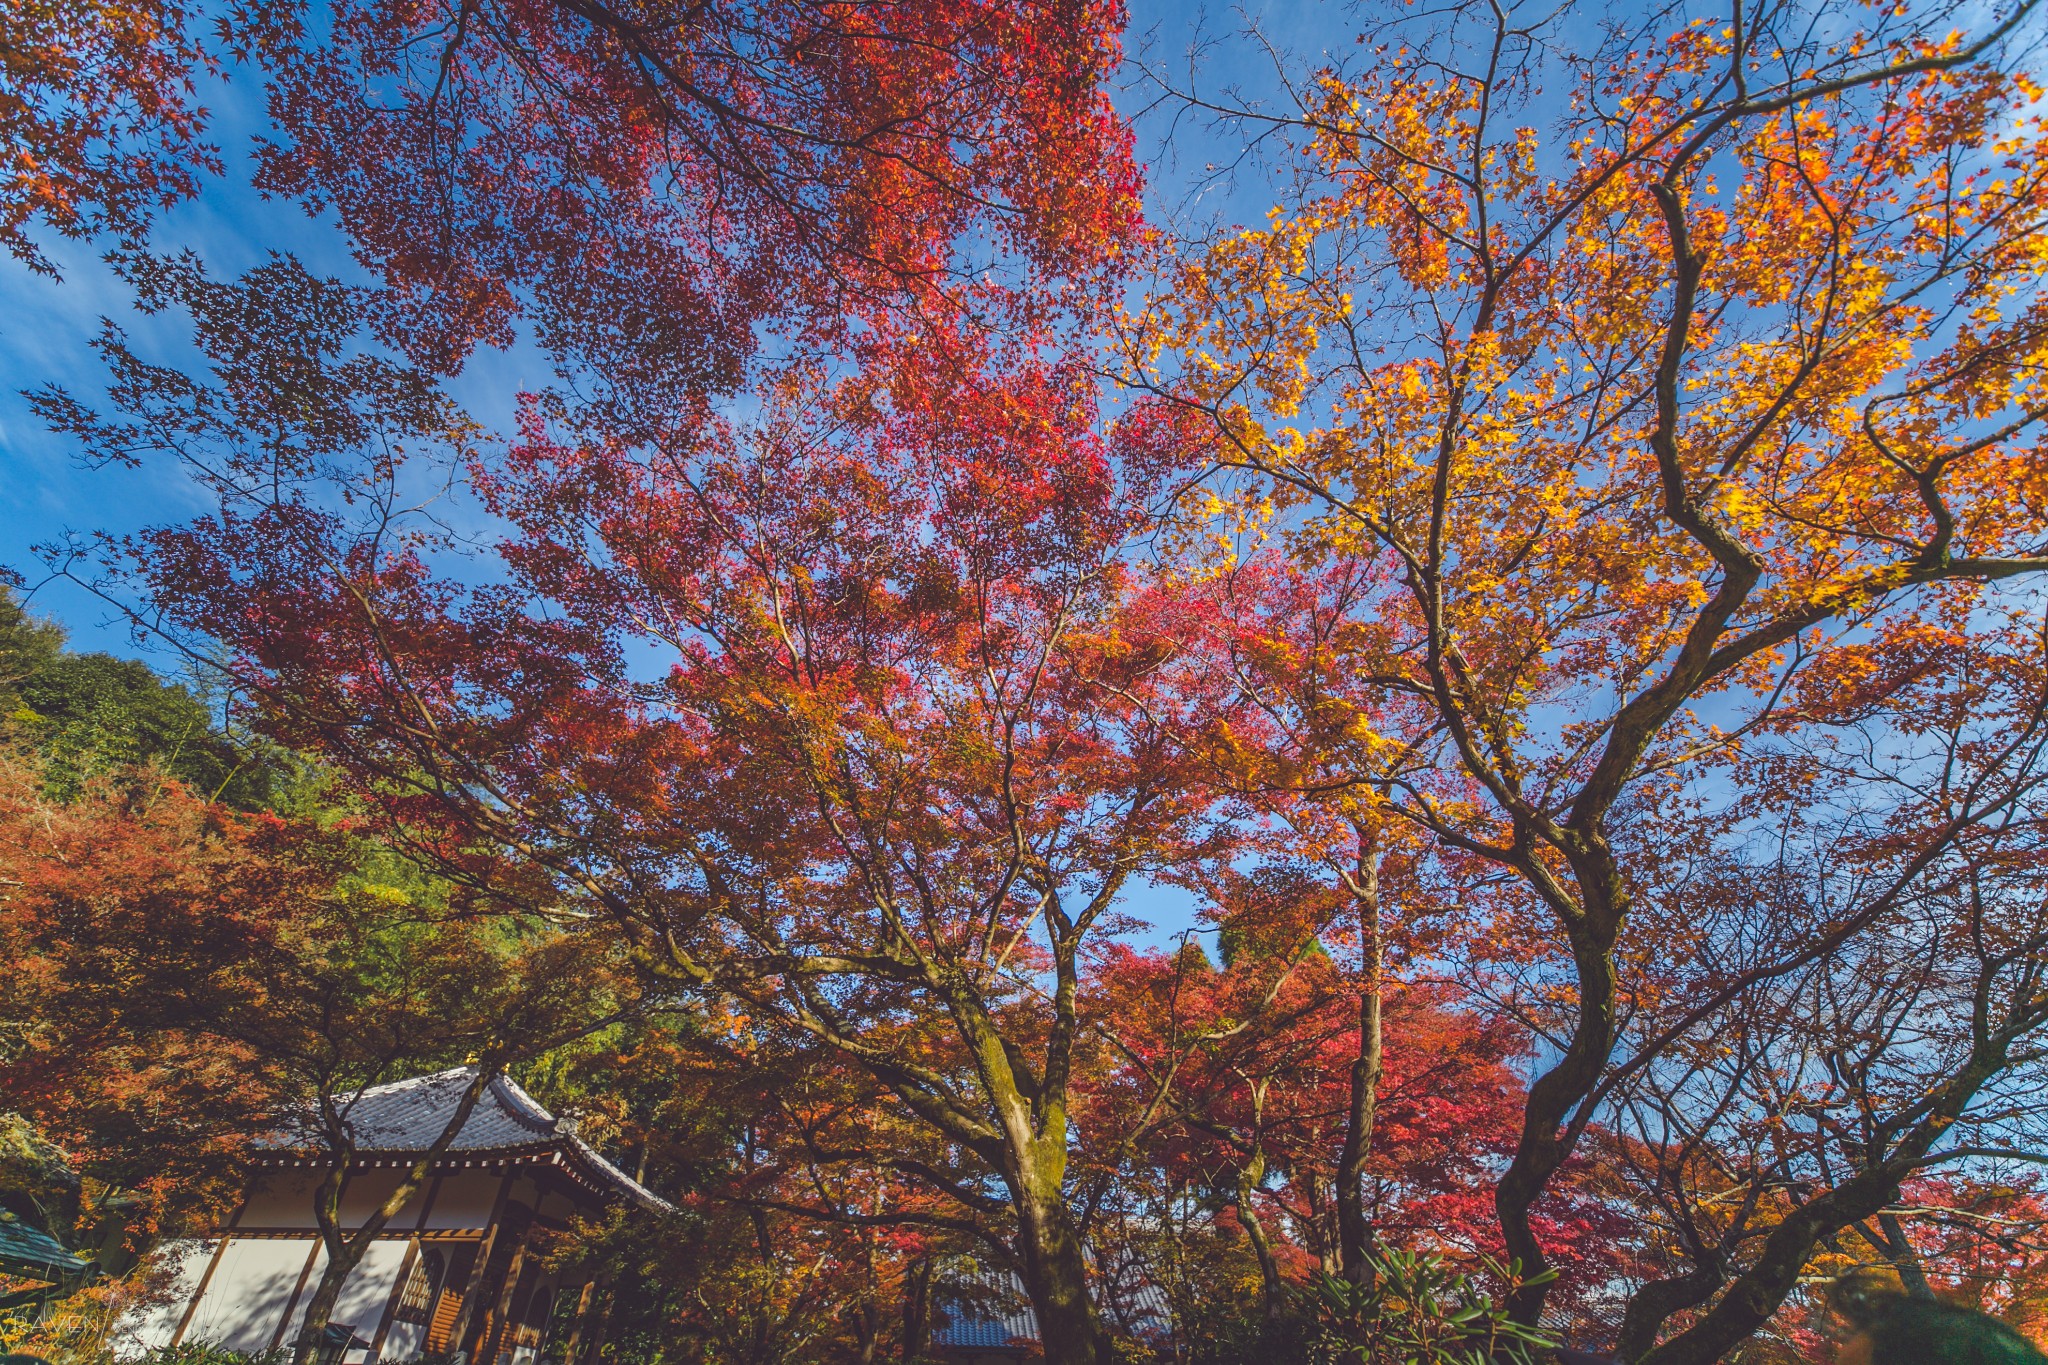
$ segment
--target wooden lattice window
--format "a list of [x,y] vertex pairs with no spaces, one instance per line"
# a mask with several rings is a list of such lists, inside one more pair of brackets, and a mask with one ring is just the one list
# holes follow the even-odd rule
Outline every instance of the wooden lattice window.
[[410,1274],[401,1293],[394,1317],[399,1321],[422,1324],[426,1322],[435,1290],[441,1281],[446,1263],[445,1253],[437,1248],[423,1247],[413,1263]]

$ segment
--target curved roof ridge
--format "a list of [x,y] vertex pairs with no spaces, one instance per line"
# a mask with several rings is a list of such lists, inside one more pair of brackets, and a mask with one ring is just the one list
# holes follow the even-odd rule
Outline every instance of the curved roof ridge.
[[349,1097],[349,1103],[353,1104],[367,1098],[399,1093],[411,1089],[431,1085],[457,1077],[473,1075],[476,1069],[474,1064],[465,1063],[454,1067],[366,1087]]
[[650,1211],[662,1213],[673,1213],[677,1210],[673,1204],[655,1194],[600,1154],[579,1136],[573,1133],[564,1134],[567,1144],[577,1157],[594,1168],[603,1179],[612,1184],[633,1203]]
[[[492,1078],[489,1088],[509,1116],[549,1136],[562,1136],[558,1118],[537,1101],[506,1073],[501,1072]],[[463,1069],[473,1074],[474,1067]]]
[[560,1119],[536,1100],[508,1074],[501,1073],[492,1081],[492,1088],[514,1116],[543,1128],[550,1135],[562,1140],[575,1157],[593,1169],[600,1179],[612,1185],[633,1203],[651,1211],[675,1212],[672,1204],[656,1195],[598,1152],[571,1127],[565,1128]]

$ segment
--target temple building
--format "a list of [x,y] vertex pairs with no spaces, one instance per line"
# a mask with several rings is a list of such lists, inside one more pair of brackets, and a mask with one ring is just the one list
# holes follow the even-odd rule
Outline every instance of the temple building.
[[[929,1336],[929,1355],[947,1365],[1015,1365],[1044,1358],[1038,1323],[1022,1281],[1010,1271],[962,1261],[944,1267]],[[1118,1335],[1163,1348],[1171,1338],[1171,1309],[1162,1291],[1147,1279],[1130,1279],[1121,1284],[1097,1278],[1091,1287],[1103,1325]]]
[[[387,1225],[346,1281],[332,1315],[330,1338],[346,1365],[460,1353],[473,1365],[528,1365],[543,1358],[564,1365],[596,1361],[606,1314],[603,1286],[549,1272],[535,1253],[545,1234],[622,1202],[657,1213],[669,1207],[579,1139],[573,1122],[551,1115],[509,1078],[492,1080],[419,1193]],[[115,1347],[124,1358],[161,1346],[200,1341],[253,1355],[291,1345],[326,1259],[314,1216],[314,1195],[326,1168],[318,1152],[281,1137],[265,1148],[236,1213],[213,1236],[166,1245],[170,1288],[124,1320]],[[461,1068],[365,1090],[348,1111],[360,1155],[341,1192],[341,1224],[355,1227],[396,1188],[403,1171],[444,1132],[475,1073]]]

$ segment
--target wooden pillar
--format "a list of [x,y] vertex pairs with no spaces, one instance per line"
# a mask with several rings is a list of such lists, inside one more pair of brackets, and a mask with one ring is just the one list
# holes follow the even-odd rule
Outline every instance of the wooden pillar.
[[378,1362],[395,1313],[421,1252],[420,1234],[432,1210],[441,1187],[443,1177],[436,1175],[429,1185],[399,1270],[380,1317],[365,1365],[374,1365]]
[[220,1233],[219,1242],[212,1253],[172,1336],[169,1344],[174,1347],[180,1344],[194,1317],[243,1213],[249,1205],[249,1192],[246,1188],[225,1228]]
[[170,1346],[175,1347],[181,1343],[209,1286],[214,1273],[232,1239],[230,1232],[223,1231],[219,1235],[217,1244],[209,1257],[201,1276],[171,1337]]
[[[464,1286],[469,1282],[481,1242],[467,1240],[449,1244],[448,1263],[427,1309],[423,1350],[430,1354],[446,1354],[455,1342],[456,1321],[465,1300],[462,1289],[454,1283],[459,1275]],[[465,1254],[471,1258],[466,1264],[461,1259]]]
[[504,1280],[493,1309],[488,1330],[480,1344],[480,1351],[472,1365],[488,1365],[498,1357],[509,1323],[511,1306],[523,1271],[528,1238],[522,1229],[513,1245]]
[[[614,1304],[614,1296],[612,1288],[608,1283],[599,1287],[599,1301],[601,1306],[587,1343],[583,1348],[583,1359],[581,1365],[598,1365],[608,1323]],[[578,1361],[572,1356],[564,1365],[579,1365]]]
[[466,1349],[472,1326],[477,1319],[476,1301],[495,1248],[512,1184],[515,1178],[514,1170],[508,1167],[495,1200],[483,1238],[469,1276],[462,1291],[463,1299],[449,1333],[447,1350]]
[[279,1350],[296,1306],[324,1243],[316,1231],[311,1247],[292,1291],[286,1302],[268,1348],[272,1352]]
[[421,1247],[419,1238],[416,1234],[410,1237],[395,1280],[379,1319],[366,1360],[366,1365],[377,1365],[394,1313],[418,1261]]

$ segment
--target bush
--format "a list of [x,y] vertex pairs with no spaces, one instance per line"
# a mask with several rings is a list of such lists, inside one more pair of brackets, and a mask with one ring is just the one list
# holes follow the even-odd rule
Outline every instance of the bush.
[[131,1365],[279,1365],[289,1354],[283,1350],[246,1353],[226,1349],[206,1342],[186,1342],[178,1345],[156,1348],[142,1355]]
[[1497,1362],[1528,1365],[1535,1350],[1557,1345],[1554,1335],[1510,1321],[1502,1296],[1487,1290],[1485,1281],[1508,1291],[1523,1285],[1549,1282],[1555,1272],[1524,1278],[1518,1261],[1504,1265],[1483,1257],[1478,1270],[1485,1280],[1455,1269],[1443,1253],[1389,1250],[1369,1259],[1375,1275],[1364,1286],[1321,1272],[1311,1282],[1309,1293],[1316,1320],[1308,1351],[1312,1365],[1490,1365]]

